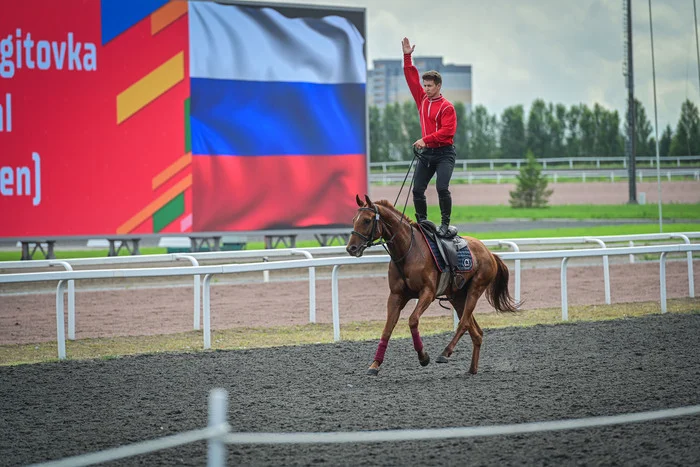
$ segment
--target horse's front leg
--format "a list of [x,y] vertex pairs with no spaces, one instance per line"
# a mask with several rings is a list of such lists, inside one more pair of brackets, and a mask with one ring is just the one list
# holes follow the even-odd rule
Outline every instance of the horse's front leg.
[[422,366],[427,366],[430,362],[429,354],[424,350],[422,340],[419,333],[418,327],[420,318],[425,311],[435,298],[435,292],[429,289],[425,289],[420,293],[418,301],[414,310],[409,318],[409,326],[413,340],[414,348],[418,354],[419,362]]
[[399,318],[401,311],[409,300],[402,294],[394,293],[390,293],[387,304],[387,318],[373,362],[370,366],[367,373],[374,376],[378,374],[379,368],[383,361],[388,344],[390,338]]

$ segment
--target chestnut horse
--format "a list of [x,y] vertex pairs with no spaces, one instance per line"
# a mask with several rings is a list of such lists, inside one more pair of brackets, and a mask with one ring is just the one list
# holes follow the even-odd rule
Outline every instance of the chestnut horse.
[[[366,248],[380,244],[384,245],[391,257],[388,274],[390,292],[387,305],[387,318],[373,362],[367,373],[376,376],[383,361],[388,343],[402,310],[410,299],[417,299],[417,303],[409,319],[409,326],[420,364],[425,367],[430,361],[428,353],[424,350],[418,329],[420,317],[436,298],[440,272],[435,264],[430,248],[416,224],[385,200],[374,202],[365,194],[365,203],[356,195],[359,208],[353,220],[353,230],[345,250],[352,256],[360,257]],[[489,303],[499,312],[516,312],[519,304],[515,303],[508,290],[509,272],[507,266],[478,239],[464,236],[473,257],[473,266],[470,271],[461,273],[467,284],[458,289],[453,281],[449,281],[445,294],[459,316],[459,323],[454,336],[437,359],[437,363],[447,363],[461,337],[468,331],[473,342],[473,351],[469,373],[477,374],[480,349],[483,338],[483,332],[472,315],[477,302],[484,292]]]

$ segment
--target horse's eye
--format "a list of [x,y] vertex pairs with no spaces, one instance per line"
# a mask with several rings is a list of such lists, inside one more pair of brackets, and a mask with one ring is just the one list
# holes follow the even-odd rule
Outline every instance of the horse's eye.
[[368,218],[364,220],[364,224],[368,224],[372,221]]

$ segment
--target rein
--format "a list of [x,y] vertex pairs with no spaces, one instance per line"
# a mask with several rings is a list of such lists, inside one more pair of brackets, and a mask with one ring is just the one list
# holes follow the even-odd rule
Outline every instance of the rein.
[[[381,218],[378,208],[374,204],[372,208],[366,207],[360,207],[358,211],[370,211],[374,213],[372,228],[369,237],[362,234],[353,229],[350,235],[356,235],[366,243],[363,244],[364,248],[369,248],[377,245],[381,245],[389,255],[393,261],[397,264],[405,260],[412,248],[414,241],[415,233],[413,228],[408,223],[407,225],[411,232],[411,237],[409,246],[402,258],[396,259],[385,245],[394,243],[394,238],[398,235],[399,229],[397,228],[389,240],[385,240],[379,235],[375,241],[374,239],[379,222],[387,226],[389,225]],[[403,224],[403,215],[399,220],[399,224]]]
[[[373,239],[380,221],[385,225],[389,225],[381,219],[377,206],[370,207],[360,207],[359,210],[373,211],[374,215],[371,233],[368,237],[354,230],[350,234],[356,235],[365,242],[363,245],[365,249],[378,245],[382,246],[396,264],[405,260],[412,248],[414,241],[415,233],[409,222],[407,225],[411,232],[411,237],[409,246],[405,254],[397,260],[393,256],[386,245],[391,244],[398,233],[398,227],[390,239],[385,241],[379,236],[375,242]],[[394,205],[396,205],[410,173],[416,158],[422,163],[426,164],[422,150],[412,146],[414,157],[410,162],[408,170],[397,195]],[[408,198],[415,179],[415,171],[414,171],[406,196],[404,207],[399,220],[399,225],[403,224],[408,203]]]

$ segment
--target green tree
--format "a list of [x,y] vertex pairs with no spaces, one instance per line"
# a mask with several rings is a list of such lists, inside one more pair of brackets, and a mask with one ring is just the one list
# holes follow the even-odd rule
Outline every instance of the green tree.
[[[659,141],[659,156],[666,156],[670,155],[670,151],[673,138],[673,132],[671,126],[667,125]],[[656,150],[654,146],[654,152],[651,154],[656,155]]]
[[466,121],[467,117],[466,108],[463,102],[455,102],[454,105],[457,122],[457,126],[454,141],[458,157],[462,156],[462,154],[466,155],[468,143],[467,142],[467,125]]
[[606,156],[611,157],[616,156],[620,156],[624,154],[624,140],[620,128],[621,123],[618,111],[610,111],[596,103],[594,106],[594,113],[597,124],[596,130],[597,134],[596,141],[597,145],[595,153],[598,156]]
[[[647,116],[646,111],[643,105],[639,100],[635,99],[635,151],[637,157],[645,157],[655,155],[654,140],[653,142],[652,134],[653,128]],[[624,130],[624,137],[625,141],[628,139],[629,127],[626,117],[625,119]]]
[[670,152],[670,156],[693,155],[700,154],[700,116],[698,113],[698,108],[689,99],[682,103],[681,113],[671,145]]
[[510,192],[510,205],[514,208],[546,207],[553,190],[547,190],[548,182],[546,177],[542,175],[540,167],[536,160],[532,151],[528,151],[526,157],[527,162],[521,167],[519,175],[517,177],[516,190]]
[[596,129],[597,125],[595,119],[594,113],[584,104],[579,105],[580,111],[579,127],[580,129],[580,155],[585,157],[588,156],[595,156],[596,144],[597,146],[596,137],[597,139]]
[[413,100],[403,102],[401,108],[401,112],[403,135],[401,142],[401,156],[403,160],[410,160],[414,157],[412,146],[413,143],[421,137],[421,129],[418,111]]
[[500,147],[501,153],[504,158],[509,158],[522,159],[526,151],[525,129],[524,116],[524,110],[522,105],[507,107],[503,112],[501,118]]
[[582,111],[582,107],[580,106],[572,105],[565,115],[566,127],[566,155],[569,157],[578,157],[582,155],[581,150],[582,143],[581,142],[581,130],[580,123]]
[[398,160],[402,158],[401,148],[405,139],[402,126],[401,113],[401,107],[399,103],[385,105],[383,113],[382,124],[384,137],[386,138],[386,141],[389,159],[394,160]]
[[533,103],[530,109],[527,124],[527,148],[539,157],[549,157],[551,141],[547,121],[547,107],[545,103],[542,99],[536,99]]
[[497,120],[495,115],[490,115],[485,107],[481,105],[477,105],[471,113],[467,116],[466,123],[468,146],[466,157],[472,159],[488,159],[498,157],[498,146],[497,141],[498,127]]
[[550,135],[549,152],[545,157],[564,157],[566,154],[566,107],[562,104],[557,104],[554,106],[550,103],[547,109],[546,116],[547,127]]
[[369,153],[371,162],[382,162],[389,161],[387,142],[384,133],[384,129],[382,123],[382,117],[381,110],[376,106],[370,106],[369,111],[369,124],[370,142]]

